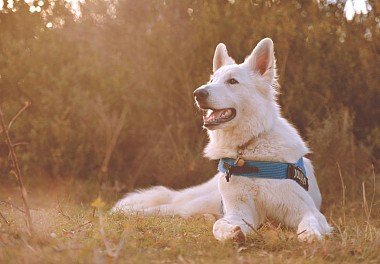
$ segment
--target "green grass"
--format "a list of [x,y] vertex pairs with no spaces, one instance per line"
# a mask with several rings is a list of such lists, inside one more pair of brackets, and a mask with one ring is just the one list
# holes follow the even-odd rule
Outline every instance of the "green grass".
[[[355,203],[347,203],[344,211],[339,205],[327,207],[324,212],[335,229],[333,235],[320,242],[308,244],[298,242],[293,231],[269,222],[259,229],[257,234],[251,234],[244,246],[230,243],[221,243],[215,240],[212,234],[212,222],[202,219],[183,219],[176,217],[145,217],[139,216],[107,215],[106,210],[102,213],[103,225],[99,221],[99,211],[94,217],[90,199],[83,203],[67,195],[69,193],[34,189],[30,195],[32,202],[32,216],[35,230],[32,237],[27,235],[22,213],[8,204],[0,203],[0,211],[4,217],[0,219],[0,263],[152,263],[311,263],[323,263],[327,262],[338,263],[379,263],[380,233],[378,215],[373,215],[368,218],[359,201]],[[0,200],[17,201],[17,189],[0,190]],[[107,254],[106,243],[110,249]],[[104,229],[104,235],[99,231]]]

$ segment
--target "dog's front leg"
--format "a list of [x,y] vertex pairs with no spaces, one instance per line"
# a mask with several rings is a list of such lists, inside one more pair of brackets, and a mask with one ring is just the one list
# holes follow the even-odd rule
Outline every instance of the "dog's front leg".
[[258,209],[255,203],[255,197],[257,194],[257,189],[254,185],[252,180],[244,177],[236,177],[232,176],[229,182],[226,181],[224,174],[220,174],[218,187],[222,198],[224,210],[224,216],[216,222],[213,227],[213,233],[216,239],[221,241],[230,240],[240,243],[245,241],[246,235],[250,232],[252,228],[258,228],[264,216],[258,214]]
[[267,216],[285,224],[289,227],[296,228],[299,240],[309,242],[322,239],[324,235],[330,234],[332,230],[325,217],[317,208],[309,193],[302,188],[302,187],[292,180],[261,180],[261,191],[257,198],[260,202],[265,203]]
[[323,238],[323,236],[330,234],[332,230],[325,217],[317,208],[315,204],[312,199],[307,192],[294,182],[289,182],[288,186],[285,185],[281,186],[283,189],[281,193],[286,194],[287,199],[284,203],[286,206],[289,214],[285,216],[285,222],[287,222],[289,226],[293,226],[297,228],[297,231],[299,240],[307,242],[311,242],[315,240],[319,240]]

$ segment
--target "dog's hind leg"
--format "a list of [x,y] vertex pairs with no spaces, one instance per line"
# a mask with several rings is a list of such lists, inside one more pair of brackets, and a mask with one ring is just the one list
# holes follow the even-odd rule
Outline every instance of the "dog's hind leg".
[[148,208],[155,207],[161,205],[170,203],[175,195],[176,195],[177,191],[169,189],[165,187],[161,186],[158,186],[147,189],[139,190],[139,191],[127,194],[126,196],[119,200],[111,210],[111,213],[118,212],[126,213],[136,211],[140,211]]
[[195,217],[202,217],[214,221],[221,216],[220,203],[221,200],[219,192],[216,190],[210,193],[199,196],[193,197],[188,197],[188,199],[180,199],[171,203],[165,204],[160,205],[147,208],[135,209],[134,212],[144,215],[176,215],[184,218]]
[[184,218],[195,217],[204,217],[209,219],[213,219],[215,220],[221,216],[221,197],[219,192],[217,188],[206,193],[190,196],[186,199],[182,198],[177,200],[173,202],[170,206],[175,215],[178,215]]
[[221,198],[217,186],[217,181],[215,177],[204,183],[190,188],[188,188],[177,191],[166,188],[161,186],[132,193],[127,195],[116,203],[116,205],[111,209],[111,213],[116,212],[126,213],[141,212],[148,214],[158,213],[162,215],[178,215],[184,217],[188,217],[194,215],[206,214],[219,215]]

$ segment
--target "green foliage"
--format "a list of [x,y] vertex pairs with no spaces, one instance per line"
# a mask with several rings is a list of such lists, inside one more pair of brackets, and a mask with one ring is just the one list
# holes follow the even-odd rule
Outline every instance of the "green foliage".
[[[201,128],[201,119],[194,106],[192,91],[207,80],[210,73],[213,51],[218,42],[225,42],[232,56],[240,63],[262,37],[271,37],[274,41],[281,87],[280,103],[286,116],[300,128],[304,137],[308,138],[316,156],[319,181],[334,179],[334,189],[340,186],[336,162],[340,163],[344,171],[344,176],[350,178],[363,172],[362,168],[369,168],[369,162],[377,149],[373,142],[379,135],[376,106],[379,101],[378,89],[380,72],[380,38],[379,21],[374,12],[360,22],[347,22],[338,6],[318,4],[312,1],[236,1],[232,4],[227,1],[202,1],[124,0],[115,5],[99,1],[83,5],[82,17],[76,19],[58,2],[53,15],[44,17],[24,11],[0,13],[0,99],[9,114],[15,113],[25,99],[32,101],[32,106],[24,117],[19,120],[12,132],[15,139],[29,142],[28,147],[18,150],[28,173],[35,177],[47,175],[56,178],[95,178],[104,157],[108,135],[114,129],[116,120],[125,106],[128,110],[127,119],[111,159],[109,175],[112,182],[122,182],[126,189],[158,183],[179,187],[201,182],[214,172],[216,165],[200,157],[206,138]],[[346,170],[345,164],[354,158],[360,148],[360,162],[366,164]],[[364,176],[352,181],[356,185],[367,178]],[[50,29],[45,27],[47,21],[53,21],[54,27]]]

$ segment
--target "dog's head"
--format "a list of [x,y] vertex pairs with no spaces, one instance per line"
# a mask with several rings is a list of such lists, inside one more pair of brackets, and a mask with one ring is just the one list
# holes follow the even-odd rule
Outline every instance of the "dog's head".
[[221,43],[217,45],[213,60],[213,73],[209,82],[195,90],[194,94],[197,105],[204,113],[203,119],[205,128],[209,130],[227,130],[244,126],[244,131],[248,127],[256,134],[261,132],[267,128],[273,120],[278,111],[278,106],[276,102],[276,79],[275,60],[272,40],[267,38],[260,41],[243,63],[238,64],[229,56],[225,45]]

